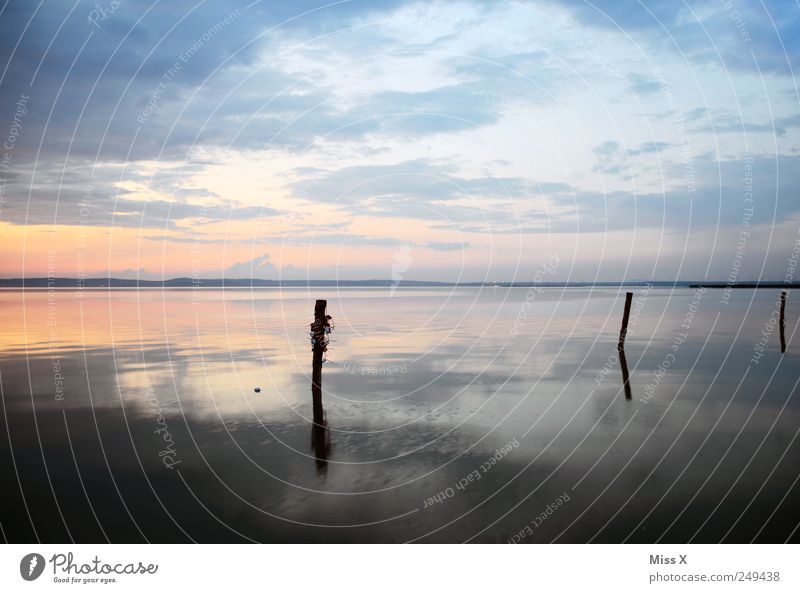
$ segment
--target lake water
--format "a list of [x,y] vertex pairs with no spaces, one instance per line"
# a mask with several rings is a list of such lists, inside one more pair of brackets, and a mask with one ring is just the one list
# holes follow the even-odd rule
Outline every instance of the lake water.
[[[624,289],[496,288],[354,289],[0,291],[0,384],[2,388],[0,523],[6,541],[89,542],[284,542],[626,542],[800,542],[800,421],[798,348],[794,339],[800,307],[789,294],[786,309],[787,352],[781,353],[776,310],[779,290],[735,290],[727,301],[722,290],[636,288],[625,350],[630,377],[630,400],[626,397],[616,348],[624,304]],[[312,423],[310,324],[315,298],[325,298],[335,323],[322,378],[325,426]]]

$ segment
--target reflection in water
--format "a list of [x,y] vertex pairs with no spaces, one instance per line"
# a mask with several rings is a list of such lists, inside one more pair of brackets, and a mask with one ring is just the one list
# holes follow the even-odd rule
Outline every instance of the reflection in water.
[[632,398],[631,389],[629,379],[629,374],[627,362],[624,347],[618,350],[621,369],[622,371],[623,382],[625,394],[625,400],[631,400]]
[[322,476],[326,475],[328,462],[327,461],[329,455],[332,449],[332,443],[329,429],[325,420],[316,421],[312,424],[311,439],[311,447],[314,454],[317,471],[317,475]]
[[782,290],[780,297],[780,313],[779,328],[781,349],[781,353],[785,353],[786,349],[785,332],[785,312],[786,292]]

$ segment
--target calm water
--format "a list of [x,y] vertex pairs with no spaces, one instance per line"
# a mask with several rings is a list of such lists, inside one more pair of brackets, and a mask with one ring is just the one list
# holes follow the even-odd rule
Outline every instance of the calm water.
[[[632,398],[626,399],[616,347],[625,296],[616,289],[433,289],[411,290],[317,288],[213,291],[0,291],[0,383],[2,387],[0,525],[6,541],[157,542],[197,541],[564,542],[800,541],[798,350],[793,339],[800,307],[789,294],[786,325],[787,352],[781,355],[778,325],[771,323],[778,290],[736,290],[726,305],[721,291],[636,289],[626,348]],[[327,298],[336,325],[323,370],[325,428],[311,422],[311,360],[308,332],[315,298]]]

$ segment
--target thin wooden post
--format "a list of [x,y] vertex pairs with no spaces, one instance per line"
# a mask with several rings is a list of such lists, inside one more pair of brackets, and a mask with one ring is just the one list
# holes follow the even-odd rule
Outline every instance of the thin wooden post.
[[781,352],[785,353],[786,349],[785,332],[785,313],[786,295],[786,291],[782,291],[780,297],[780,313],[779,328],[781,348]]
[[322,404],[322,391],[321,387],[323,355],[325,351],[325,330],[328,325],[326,313],[327,300],[317,300],[315,306],[314,317],[314,321],[311,326],[313,358],[312,363],[312,387],[313,419],[315,424],[322,424],[324,420],[324,412]]
[[622,351],[624,347],[624,342],[626,337],[630,314],[630,312],[633,294],[632,292],[626,292],[626,297],[623,317],[622,324],[619,337],[618,348],[619,351]]

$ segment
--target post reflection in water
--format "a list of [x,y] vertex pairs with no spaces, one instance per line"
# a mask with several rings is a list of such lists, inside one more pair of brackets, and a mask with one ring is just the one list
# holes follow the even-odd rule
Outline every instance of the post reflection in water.
[[321,378],[322,372],[322,360],[315,356],[313,364],[312,383],[312,393],[313,419],[311,431],[311,447],[314,454],[318,475],[325,475],[327,471],[327,459],[332,447],[330,432],[326,420],[322,400]]
[[779,329],[780,339],[781,353],[786,353],[785,327],[785,313],[786,295],[786,291],[782,291],[780,295],[780,308]]
[[627,362],[624,347],[618,350],[621,369],[622,371],[623,382],[626,400],[631,400],[632,396],[629,378],[629,374]]
[[311,446],[314,453],[315,461],[318,475],[323,476],[327,474],[327,459],[332,448],[332,444],[329,430],[327,424],[324,420],[316,421],[312,424],[311,439]]

